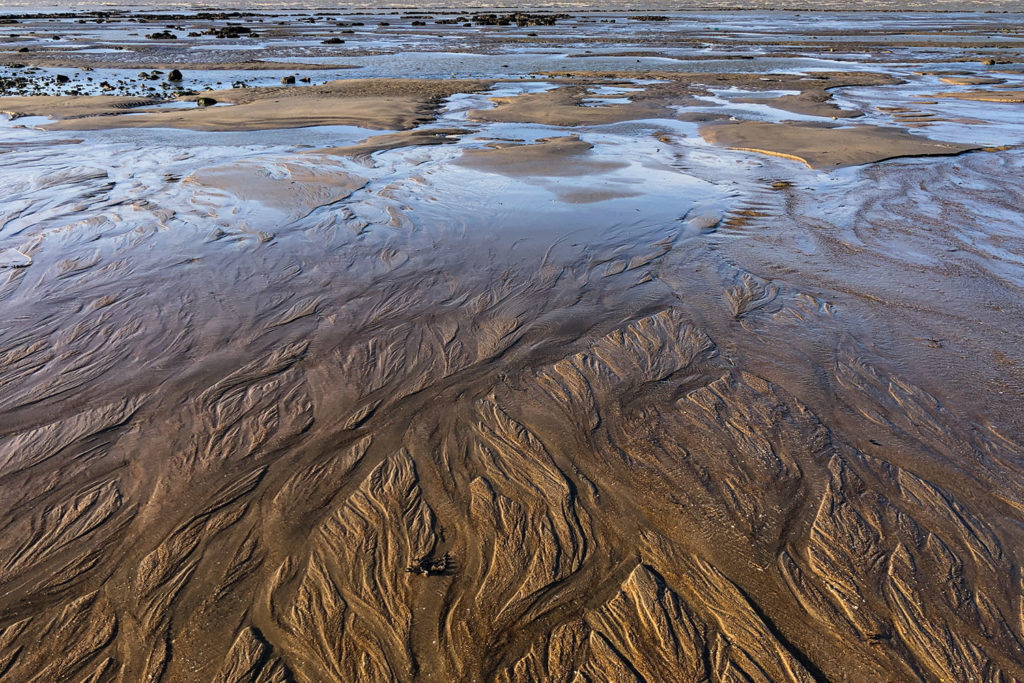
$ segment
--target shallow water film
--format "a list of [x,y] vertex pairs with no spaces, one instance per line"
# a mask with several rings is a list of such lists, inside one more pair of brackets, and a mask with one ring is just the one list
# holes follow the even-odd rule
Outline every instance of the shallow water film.
[[1024,296],[1024,15],[979,13],[489,11],[29,12],[0,15],[0,505],[0,680],[13,681],[1024,681]]

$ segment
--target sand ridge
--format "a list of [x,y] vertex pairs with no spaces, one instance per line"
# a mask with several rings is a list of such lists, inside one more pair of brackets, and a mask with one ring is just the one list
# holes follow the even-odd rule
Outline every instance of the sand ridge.
[[[56,130],[94,130],[115,127],[144,128],[150,127],[179,128],[206,131],[257,130],[332,125],[348,125],[376,129],[409,129],[430,119],[443,98],[459,92],[473,92],[491,87],[489,81],[437,81],[398,79],[357,79],[334,82],[318,86],[262,88],[240,88],[204,93],[202,97],[209,97],[226,106],[198,107],[190,110],[176,109],[137,111],[128,110],[157,102],[135,98],[88,97],[16,97],[0,99],[0,108],[16,116],[49,116],[61,119],[49,126]],[[198,95],[184,100],[195,101]]]
[[980,148],[976,146],[932,140],[922,136],[909,134],[900,129],[861,125],[857,126],[835,127],[827,124],[785,123],[745,122],[716,122],[701,127],[701,135],[707,141],[733,149],[758,152],[797,160],[814,169],[827,169],[866,164],[902,157],[935,156],[954,155]]
[[999,103],[1010,103],[1019,104],[1024,103],[1024,90],[1011,90],[973,90],[965,92],[951,92],[937,93],[933,96],[937,97],[984,102]]

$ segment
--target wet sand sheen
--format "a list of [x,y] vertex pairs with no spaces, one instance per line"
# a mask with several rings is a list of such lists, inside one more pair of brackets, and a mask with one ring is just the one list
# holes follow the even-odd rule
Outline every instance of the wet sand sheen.
[[[356,79],[311,86],[236,89],[211,93],[229,107],[191,108],[192,94],[152,111],[149,98],[1,98],[0,109],[23,116],[0,126],[0,353],[0,673],[3,680],[324,681],[621,681],[1024,680],[1021,555],[1024,358],[1019,348],[1024,255],[1019,248],[1023,129],[1019,123],[966,122],[960,100],[917,101],[943,77],[860,72],[758,73],[738,60],[727,74],[558,72],[535,79]],[[977,88],[974,71],[941,88]],[[726,29],[732,51],[744,51],[743,31]]]

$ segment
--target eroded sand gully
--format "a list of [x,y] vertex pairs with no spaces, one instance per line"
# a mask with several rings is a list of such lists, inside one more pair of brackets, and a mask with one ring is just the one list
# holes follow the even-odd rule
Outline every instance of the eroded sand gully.
[[[393,81],[349,86],[401,98],[400,132],[335,127],[253,133],[120,130],[119,115],[87,120],[74,134],[37,119],[0,125],[0,248],[28,257],[0,273],[0,678],[13,681],[383,681],[1024,680],[1024,628],[1021,303],[1022,132],[1011,114],[993,112],[987,125],[963,122],[964,103],[949,97],[926,106],[943,156],[882,160],[908,101],[934,81],[899,86],[890,75],[859,76],[832,101],[818,83],[805,97],[732,75],[734,106],[699,77],[668,77],[620,102],[623,75],[591,73],[547,86],[472,82],[451,98],[416,99],[430,86]],[[825,168],[705,142],[700,125],[809,126],[842,136],[830,113],[838,106],[856,114],[857,145],[869,126],[887,131],[852,158],[829,156]],[[903,132],[901,154],[932,154],[933,141]],[[554,102],[558,121],[538,121],[538,102]],[[445,568],[426,577],[406,569],[422,560]]]

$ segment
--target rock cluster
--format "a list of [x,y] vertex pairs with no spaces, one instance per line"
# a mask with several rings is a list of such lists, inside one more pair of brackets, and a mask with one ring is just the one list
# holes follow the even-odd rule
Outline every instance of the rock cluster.
[[514,24],[521,27],[532,26],[554,26],[559,19],[567,19],[571,16],[563,13],[555,14],[539,14],[516,12],[503,15],[493,14],[476,14],[471,17],[472,22],[478,25],[489,25],[506,26]]
[[223,39],[236,39],[242,37],[252,37],[255,35],[251,28],[245,26],[228,24],[227,26],[216,28],[211,28],[204,32],[204,35],[211,35]]

